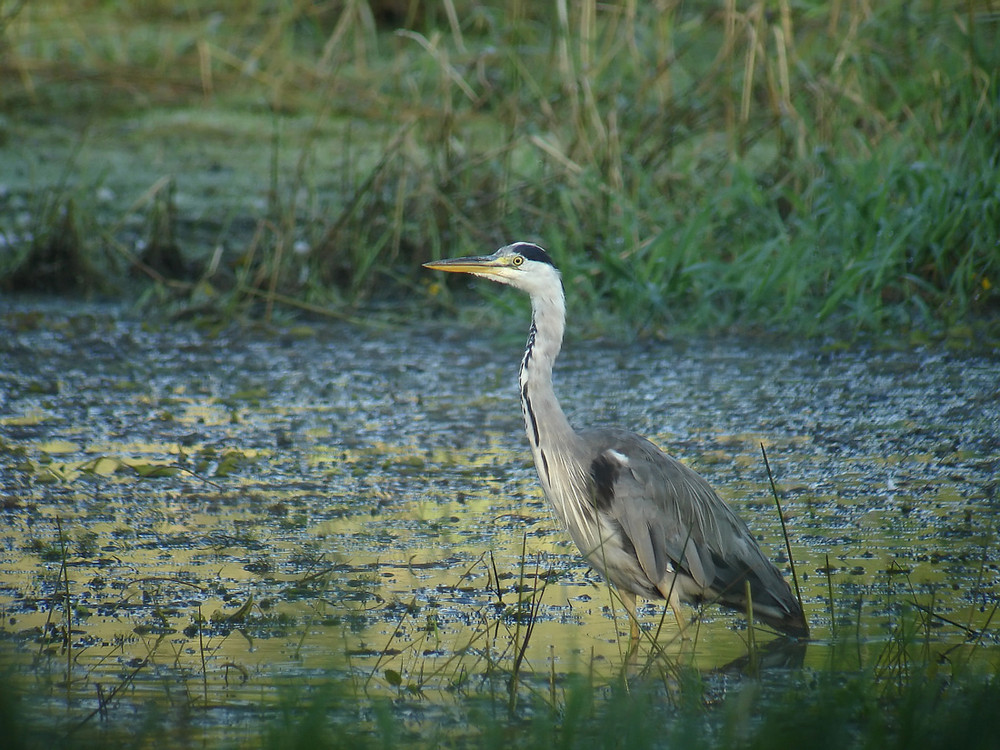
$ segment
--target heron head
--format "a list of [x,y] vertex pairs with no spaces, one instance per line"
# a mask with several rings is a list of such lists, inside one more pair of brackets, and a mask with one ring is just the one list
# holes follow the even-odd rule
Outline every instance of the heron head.
[[537,245],[525,242],[518,242],[502,247],[489,256],[474,256],[434,261],[423,264],[427,268],[449,272],[466,273],[515,287],[532,294],[544,294],[556,288],[561,288],[559,273],[547,252]]

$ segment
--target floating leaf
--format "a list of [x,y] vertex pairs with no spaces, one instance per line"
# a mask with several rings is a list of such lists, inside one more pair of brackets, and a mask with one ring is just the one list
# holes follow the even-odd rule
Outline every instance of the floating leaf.
[[45,483],[58,482],[65,482],[74,480],[79,476],[82,464],[79,462],[49,462],[47,463],[41,462],[36,473],[36,477],[37,481]]
[[388,683],[394,687],[399,687],[402,683],[402,676],[398,671],[388,668],[383,672]]
[[235,392],[230,396],[230,400],[256,401],[267,397],[268,391],[263,387],[254,387]]
[[140,476],[146,478],[173,477],[179,473],[179,469],[175,467],[167,465],[145,464],[134,464],[131,468]]
[[236,472],[246,456],[238,451],[229,451],[224,454],[217,467],[214,473],[216,477],[226,477]]
[[31,425],[36,425],[45,422],[49,417],[45,414],[39,411],[35,411],[23,416],[9,417],[4,417],[0,418],[0,425],[16,426]]
[[83,466],[81,470],[84,472],[100,476],[109,476],[124,466],[120,460],[108,457],[100,457]]
[[177,632],[176,628],[155,625],[139,624],[133,628],[133,632],[140,636],[153,635],[171,635]]
[[69,441],[56,439],[56,440],[47,441],[42,443],[37,446],[39,451],[50,454],[56,454],[73,453],[80,450],[79,444]]

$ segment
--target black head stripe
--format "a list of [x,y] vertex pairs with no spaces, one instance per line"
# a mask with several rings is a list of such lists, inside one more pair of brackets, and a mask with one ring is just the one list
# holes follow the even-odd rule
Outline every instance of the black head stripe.
[[554,267],[554,263],[546,251],[539,246],[531,243],[523,242],[519,242],[510,246],[511,250],[520,254],[526,259],[547,264]]

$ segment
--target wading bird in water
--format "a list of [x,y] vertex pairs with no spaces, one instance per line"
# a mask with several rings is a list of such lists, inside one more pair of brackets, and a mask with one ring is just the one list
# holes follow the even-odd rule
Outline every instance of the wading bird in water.
[[632,640],[639,636],[635,596],[668,600],[683,634],[680,602],[715,602],[744,612],[790,636],[807,638],[809,630],[802,608],[778,569],[766,558],[745,524],[699,475],[640,435],[614,428],[574,431],[553,392],[552,369],[561,348],[565,325],[565,299],[560,275],[546,251],[534,244],[517,241],[488,256],[448,259],[423,264],[430,269],[470,274],[514,287],[530,295],[533,317],[519,373],[520,399],[527,436],[543,491],[587,561],[616,586],[630,615]]

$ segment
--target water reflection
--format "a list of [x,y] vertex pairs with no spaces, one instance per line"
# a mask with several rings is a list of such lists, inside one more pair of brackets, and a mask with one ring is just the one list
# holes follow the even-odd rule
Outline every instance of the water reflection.
[[[83,698],[95,682],[113,683],[136,671],[132,686],[199,677],[185,688],[254,696],[283,676],[309,677],[333,665],[382,690],[419,682],[421,690],[446,691],[505,657],[524,634],[519,601],[543,590],[523,669],[543,675],[579,667],[621,669],[627,623],[610,590],[580,559],[543,504],[524,443],[515,390],[520,341],[497,332],[369,332],[319,325],[305,338],[247,329],[212,337],[133,322],[93,306],[82,312],[55,308],[29,320],[10,307],[3,319],[0,444],[4,503],[0,590],[4,634],[21,660],[50,656],[53,670],[65,667],[66,645]],[[576,425],[619,423],[646,434],[699,470],[746,517],[772,558],[784,560],[780,531],[759,452],[765,444],[782,496],[815,640],[804,662],[820,665],[830,659],[833,630],[856,633],[873,648],[912,602],[940,614],[928,636],[945,648],[965,647],[971,630],[987,627],[997,600],[998,357],[996,353],[849,351],[711,340],[685,346],[661,343],[627,346],[571,341],[557,371],[557,386]],[[678,642],[669,616],[659,641],[672,657],[708,670],[746,659],[748,635],[741,617],[708,607],[692,645]],[[663,609],[648,603],[640,613],[655,628]]]

